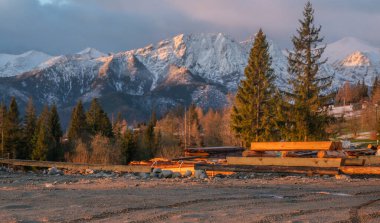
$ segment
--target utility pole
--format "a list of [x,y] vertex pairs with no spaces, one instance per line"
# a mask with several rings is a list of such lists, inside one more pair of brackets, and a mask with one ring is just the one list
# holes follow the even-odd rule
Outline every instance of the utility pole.
[[187,148],[187,120],[186,115],[187,117],[186,112],[186,106],[185,109],[184,116],[185,114],[184,120],[185,124],[184,122],[184,138],[185,136],[184,143],[185,144],[184,147],[186,150]]

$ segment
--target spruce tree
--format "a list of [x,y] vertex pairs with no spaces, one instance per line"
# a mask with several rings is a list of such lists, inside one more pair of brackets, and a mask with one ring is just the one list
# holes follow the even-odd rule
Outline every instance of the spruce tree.
[[32,98],[29,98],[26,109],[24,119],[23,133],[25,142],[26,157],[24,157],[30,160],[33,149],[35,146],[34,136],[35,136],[37,121],[36,113]]
[[55,146],[50,148],[51,149],[48,153],[48,160],[55,161],[59,161],[63,159],[63,149],[60,142],[62,135],[63,135],[61,127],[60,120],[56,105],[54,104],[51,109],[49,117],[49,122],[50,132],[54,141]]
[[145,127],[143,135],[143,143],[144,149],[143,153],[144,153],[147,159],[148,159],[152,158],[155,154],[156,150],[156,137],[154,129],[156,124],[156,116],[154,111],[153,111],[149,122]]
[[321,28],[314,25],[314,11],[310,2],[308,2],[305,7],[303,13],[304,17],[300,22],[301,27],[297,29],[297,35],[293,36],[292,40],[293,46],[293,51],[288,51],[288,71],[291,77],[289,81],[292,90],[286,94],[289,98],[290,110],[289,119],[292,123],[290,139],[298,141],[319,140],[327,139],[328,135],[325,130],[331,121],[331,119],[328,115],[326,105],[332,100],[333,94],[326,93],[331,85],[332,76],[319,76],[320,66],[326,62],[326,60],[320,60],[326,46],[322,46],[323,38],[319,35]]
[[260,29],[255,38],[250,54],[247,67],[245,69],[245,79],[241,81],[236,95],[235,104],[231,116],[232,121],[231,126],[237,136],[244,141],[245,146],[254,141],[270,141],[275,140],[278,136],[277,122],[275,117],[276,111],[276,100],[277,90],[274,84],[274,72],[271,67],[272,61],[268,51],[269,48],[265,33]]
[[51,159],[51,151],[53,151],[56,146],[56,143],[53,136],[51,131],[50,114],[49,108],[48,106],[44,106],[44,108],[40,115],[38,119],[37,125],[38,127],[36,136],[36,140],[34,149],[32,153],[32,159],[35,160],[45,161]]
[[4,146],[9,154],[11,159],[12,158],[19,158],[23,159],[27,157],[27,155],[25,151],[24,150],[25,146],[23,142],[22,134],[21,123],[19,116],[19,112],[17,103],[15,98],[13,97],[12,97],[7,114],[6,113],[4,132]]
[[1,155],[0,153],[1,158],[7,158],[6,154],[7,152],[6,148],[5,147],[5,131],[7,119],[6,114],[7,116],[7,109],[6,105],[2,102],[0,108],[0,112],[1,130],[1,139],[0,137],[1,143]]
[[107,137],[113,137],[112,125],[107,115],[104,111],[102,107],[100,105],[97,99],[96,98],[92,100],[90,107],[86,114],[86,120],[91,134],[93,135],[100,134]]
[[72,112],[67,135],[70,142],[73,143],[80,139],[83,141],[87,141],[89,132],[88,133],[88,128],[86,120],[86,116],[84,110],[83,105],[81,101],[78,101],[77,105],[76,106],[73,110]]
[[122,136],[123,137],[119,138],[119,144],[121,148],[123,157],[123,163],[127,164],[131,161],[133,160],[134,154],[136,150],[136,145],[135,138],[132,131],[131,130],[127,130]]

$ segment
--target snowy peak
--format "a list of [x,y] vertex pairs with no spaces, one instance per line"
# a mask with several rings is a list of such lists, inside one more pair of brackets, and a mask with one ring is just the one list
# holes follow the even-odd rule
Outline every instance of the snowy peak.
[[40,64],[50,59],[52,57],[51,56],[42,52],[34,51],[29,51],[22,54],[17,55],[5,54],[0,54],[0,77],[6,77],[15,76],[24,72],[30,71],[31,70],[35,68]]
[[341,64],[343,66],[347,67],[364,66],[370,66],[371,64],[371,62],[368,56],[363,53],[359,51],[356,51],[350,55],[343,60]]
[[83,59],[96,59],[98,58],[108,56],[105,53],[101,52],[96,49],[92,48],[87,48],[77,53],[76,54],[76,55],[80,55]]
[[364,53],[377,53],[377,55],[380,51],[379,48],[372,46],[368,43],[359,39],[352,37],[347,37],[340,40],[330,44],[328,44],[326,49],[324,53],[324,57],[326,57],[330,60],[328,62],[332,64],[343,60],[350,55],[358,51]]

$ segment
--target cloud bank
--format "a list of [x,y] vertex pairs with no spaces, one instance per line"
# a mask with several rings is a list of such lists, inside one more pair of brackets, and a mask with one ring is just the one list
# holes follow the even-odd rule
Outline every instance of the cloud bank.
[[[188,1],[180,0],[38,0],[0,0],[0,53],[19,53],[33,49],[53,54],[72,53],[88,47],[93,47],[105,52],[117,52],[144,46],[180,33],[222,32],[234,37],[238,40],[243,40],[254,34],[259,28],[263,28],[270,38],[276,41],[283,47],[290,47],[290,38],[298,26],[298,20],[302,15],[302,10],[306,1],[302,0],[195,0]],[[380,47],[380,30],[377,25],[380,20],[380,5],[377,0],[319,0],[313,2],[316,13],[316,22],[322,25],[322,33],[326,38],[327,43],[347,36],[358,37]]]

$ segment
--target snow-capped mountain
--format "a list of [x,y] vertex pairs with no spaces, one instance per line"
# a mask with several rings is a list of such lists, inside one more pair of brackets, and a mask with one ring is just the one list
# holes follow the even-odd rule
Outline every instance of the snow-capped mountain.
[[[51,56],[33,51],[17,56],[0,55],[0,76],[8,78],[0,78],[0,92],[5,96],[15,96],[23,103],[31,96],[38,105],[55,103],[68,113],[77,100],[81,99],[87,104],[94,96],[100,99],[108,112],[115,112],[122,111],[130,119],[145,119],[149,114],[151,109],[155,108],[157,113],[164,113],[167,109],[180,105],[194,103],[205,108],[220,108],[227,103],[226,95],[230,92],[235,92],[241,79],[244,78],[244,71],[253,41],[252,37],[245,41],[239,42],[224,34],[201,34],[179,35],[142,48],[108,55],[92,48],[88,48],[72,55]],[[379,49],[355,38],[346,38],[326,46],[325,56],[330,60],[322,67],[321,72],[330,75],[334,75],[333,88],[338,88],[345,81],[355,82],[364,79],[369,86],[380,71],[380,53]],[[273,61],[272,65],[277,76],[276,83],[279,87],[284,88],[288,86],[288,78],[286,54],[273,41],[268,40]],[[11,64],[23,64],[18,66],[10,66]],[[19,68],[11,70],[10,67]]]
[[369,44],[361,40],[351,37],[347,37],[335,42],[327,45],[324,56],[328,59],[328,63],[332,68],[334,76],[334,82],[339,86],[341,86],[342,82],[349,81],[347,82],[355,83],[359,81],[364,81],[369,86],[371,86],[376,76],[379,76],[380,72],[380,49]]
[[19,55],[4,54],[0,54],[0,77],[8,77],[17,75],[27,71],[29,71],[37,67],[38,65],[51,58],[51,56],[41,52],[35,51],[29,51]]

